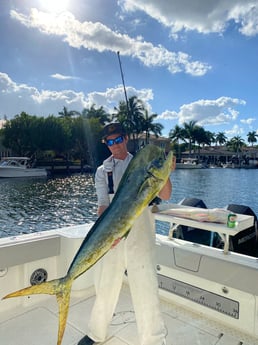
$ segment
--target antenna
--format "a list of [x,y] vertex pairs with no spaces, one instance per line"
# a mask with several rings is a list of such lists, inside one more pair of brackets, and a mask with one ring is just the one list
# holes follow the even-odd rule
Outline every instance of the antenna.
[[127,110],[128,116],[128,118],[130,114],[128,102],[127,94],[125,86],[124,78],[122,68],[120,57],[120,53],[121,52],[117,51],[117,54],[119,62],[121,76],[124,90],[125,97]]
[[[119,62],[120,69],[121,75],[124,91],[126,103],[127,113],[127,120],[129,124],[130,128],[132,125],[132,118],[131,113],[129,107],[127,95],[125,85],[123,73],[122,68],[120,57],[120,54],[118,50],[117,53],[117,54]],[[134,131],[132,132],[133,136],[133,140],[134,152],[136,152],[136,146],[135,135]]]

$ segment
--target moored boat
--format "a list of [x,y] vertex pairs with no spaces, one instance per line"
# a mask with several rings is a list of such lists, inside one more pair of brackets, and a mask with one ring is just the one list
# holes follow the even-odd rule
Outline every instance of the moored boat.
[[[196,207],[163,203],[154,208],[156,220],[169,222],[172,230],[175,224],[203,229],[209,233],[215,231],[226,236],[222,249],[195,243],[170,236],[156,235],[157,263],[157,270],[162,310],[167,329],[167,345],[182,345],[239,345],[258,345],[258,289],[257,258],[231,251],[228,245],[229,236],[234,238],[237,234],[254,225],[254,216],[237,214],[237,223],[233,229],[223,224],[192,220],[173,215],[173,211],[183,207],[188,211],[199,210],[200,205]],[[45,280],[50,280],[64,275],[77,250],[92,224],[84,224],[54,230],[0,239],[0,298],[11,292],[32,284],[37,284]],[[11,345],[18,344],[55,345],[57,340],[58,312],[54,297],[46,295],[35,295],[28,297],[22,297],[0,301],[0,333],[1,343]],[[67,325],[62,345],[76,344],[87,331],[87,325],[94,299],[93,276],[94,267],[74,281]],[[117,308],[110,326],[108,339],[105,343],[111,345],[138,345],[136,324],[126,275],[123,288]]]
[[32,166],[30,162],[30,158],[26,157],[6,157],[1,159],[0,166],[0,178],[10,178],[31,177],[47,177],[47,170],[43,168],[36,168]]
[[193,158],[188,158],[186,159],[182,159],[181,162],[177,162],[176,167],[178,169],[201,169],[206,167],[201,163],[199,163],[197,159]]

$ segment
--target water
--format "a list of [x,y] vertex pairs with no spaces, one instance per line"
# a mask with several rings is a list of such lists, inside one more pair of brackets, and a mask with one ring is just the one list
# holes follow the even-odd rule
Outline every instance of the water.
[[65,226],[90,222],[96,220],[96,214],[97,210],[96,203],[97,200],[94,187],[93,175],[88,174],[83,175],[75,175],[68,177],[49,179],[0,179],[0,237],[34,232],[48,230]]
[[[96,197],[94,186],[93,176],[89,174],[83,175],[76,175],[51,179],[0,179],[0,237],[13,236],[21,234],[47,230],[70,225],[87,223],[96,220],[97,216]],[[203,200],[208,208],[223,207],[231,203],[240,204],[248,206],[258,215],[258,169],[215,169],[181,170],[177,169],[171,176],[173,184],[173,193],[170,201],[176,203],[180,202],[185,197],[195,197]],[[167,229],[166,227],[156,230],[161,233],[166,233]]]
[[176,203],[180,201],[185,197],[195,197],[203,200],[208,208],[223,207],[231,203],[240,204],[248,206],[258,215],[258,169],[223,169],[219,168],[217,169],[177,170],[172,174],[173,188],[172,201]]

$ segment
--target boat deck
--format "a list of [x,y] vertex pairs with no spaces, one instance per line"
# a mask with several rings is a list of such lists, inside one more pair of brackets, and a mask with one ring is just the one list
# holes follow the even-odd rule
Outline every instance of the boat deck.
[[[167,330],[167,345],[258,345],[258,259],[205,246],[176,239],[168,239],[167,236],[156,235],[156,245],[158,262],[157,269],[159,282],[162,311]],[[48,273],[49,280],[64,276],[77,250],[91,226],[84,224],[45,232],[0,239],[0,298],[11,292],[29,285],[30,279],[38,269],[44,268]],[[0,304],[0,345],[57,345],[58,309],[55,297],[46,295],[30,295],[32,296],[2,300]],[[62,345],[77,345],[78,341],[88,332],[87,327],[95,297],[93,284],[94,268],[77,278],[73,285],[68,318]],[[109,345],[139,345],[136,322],[126,275],[123,287],[109,331],[108,337],[104,344]]]
[[[32,306],[15,308],[15,315],[13,311],[7,311],[4,316],[4,320],[0,320],[0,337],[2,345],[49,345],[56,345],[57,338],[58,318],[57,305],[53,296],[40,296],[25,297],[26,298],[34,299]],[[208,319],[203,315],[194,313],[175,304],[162,300],[161,302],[163,315],[167,329],[167,345],[257,345],[257,340]],[[109,330],[109,334],[108,338],[104,344],[109,345],[138,345],[137,331],[133,308],[131,301],[129,287],[125,284],[120,296],[119,302],[111,324]],[[76,345],[83,335],[87,334],[87,326],[94,300],[94,291],[92,287],[86,290],[74,291],[72,295],[68,320],[62,345]]]

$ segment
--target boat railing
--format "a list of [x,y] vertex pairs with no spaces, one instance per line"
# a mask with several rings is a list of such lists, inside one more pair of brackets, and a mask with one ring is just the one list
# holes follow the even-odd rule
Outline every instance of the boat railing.
[[[254,217],[252,216],[240,214],[236,214],[237,220],[234,227],[230,227],[225,223],[221,223],[206,221],[199,221],[192,219],[181,217],[175,214],[178,209],[190,211],[203,213],[204,209],[194,207],[186,206],[175,204],[166,204],[164,203],[153,207],[153,211],[155,215],[155,219],[161,221],[167,222],[170,224],[169,237],[173,241],[173,233],[175,229],[175,225],[182,225],[200,229],[205,230],[210,232],[219,233],[224,240],[224,254],[228,254],[229,250],[229,240],[230,236],[235,236],[240,232],[253,226],[254,222]],[[209,211],[207,208],[205,211]]]

